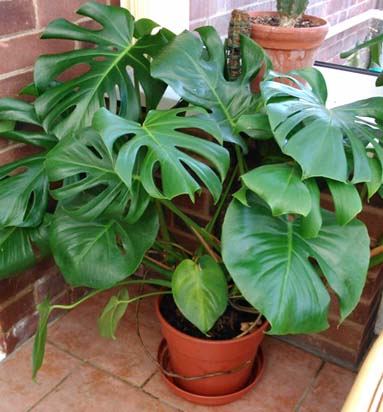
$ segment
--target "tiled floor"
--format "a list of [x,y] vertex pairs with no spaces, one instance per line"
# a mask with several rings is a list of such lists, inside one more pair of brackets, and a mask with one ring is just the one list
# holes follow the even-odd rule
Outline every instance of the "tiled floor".
[[[274,338],[266,337],[263,346],[266,359],[265,372],[259,384],[248,394],[238,401],[220,407],[206,407],[194,405],[179,398],[170,392],[163,382],[155,366],[144,351],[136,334],[134,307],[130,308],[120,327],[117,340],[111,341],[98,336],[96,318],[109,296],[100,296],[67,314],[50,326],[45,362],[36,383],[32,383],[30,365],[32,342],[28,343],[0,364],[0,412],[7,412],[175,412],[206,412],[210,411],[229,412],[235,411],[248,412],[339,412],[355,377],[354,373],[330,364]],[[152,302],[148,300],[141,304],[140,329],[145,345],[154,355],[161,338],[158,324],[152,309]]]

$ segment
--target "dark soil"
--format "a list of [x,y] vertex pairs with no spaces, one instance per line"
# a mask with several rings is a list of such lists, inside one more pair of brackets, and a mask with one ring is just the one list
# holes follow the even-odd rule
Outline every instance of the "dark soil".
[[[280,17],[278,16],[259,16],[251,18],[251,22],[254,24],[258,24],[274,26],[280,26]],[[312,21],[313,20],[307,19],[302,19],[298,20],[294,27],[299,28],[315,27],[319,25],[320,24]]]
[[[222,340],[234,338],[240,334],[248,327],[250,323],[254,322],[258,316],[257,314],[248,313],[236,310],[229,305],[223,315],[218,320],[212,329],[208,333],[209,337],[205,335],[183,316],[177,307],[171,295],[164,295],[162,299],[161,298],[160,309],[161,313],[164,317],[173,327],[187,335],[203,339],[216,340]],[[262,324],[264,320],[262,319],[259,324]]]

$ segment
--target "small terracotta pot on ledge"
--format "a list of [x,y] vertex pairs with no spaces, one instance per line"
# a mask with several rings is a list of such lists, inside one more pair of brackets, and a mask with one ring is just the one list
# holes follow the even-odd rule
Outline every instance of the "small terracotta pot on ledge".
[[[274,70],[281,73],[312,66],[315,59],[316,52],[323,42],[329,30],[329,25],[325,20],[314,16],[304,15],[303,18],[311,20],[317,26],[311,27],[302,27],[292,28],[251,23],[251,30],[250,37],[264,49],[272,61]],[[278,12],[256,11],[248,11],[251,19],[258,16],[278,16]],[[257,76],[252,86],[253,91],[257,91],[259,82],[263,75]]]
[[[193,380],[187,380],[180,378],[171,379],[163,374],[163,378],[172,391],[192,402],[207,405],[217,405],[232,402],[249,391],[254,385],[263,371],[264,361],[259,346],[264,337],[264,332],[268,326],[267,320],[257,329],[247,335],[236,339],[222,340],[209,340],[196,338],[185,334],[171,326],[162,315],[159,308],[161,297],[157,297],[155,304],[155,309],[161,325],[162,334],[165,339],[159,351],[159,362],[163,368],[184,377],[193,377],[225,371],[230,372],[217,376]],[[168,364],[164,364],[165,351],[169,359]]]

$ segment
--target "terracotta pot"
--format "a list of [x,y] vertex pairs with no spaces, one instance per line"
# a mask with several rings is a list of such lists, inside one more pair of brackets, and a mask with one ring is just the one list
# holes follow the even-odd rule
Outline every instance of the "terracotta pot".
[[[319,25],[314,27],[294,28],[290,28],[257,24],[251,24],[251,38],[264,48],[272,60],[275,70],[284,73],[291,70],[312,66],[315,56],[315,52],[323,42],[330,26],[324,19],[307,15],[303,17],[311,20]],[[258,16],[272,15],[274,16],[279,14],[276,12],[262,12],[250,11],[249,14],[251,18]]]
[[162,315],[159,308],[161,297],[157,297],[155,305],[156,313],[160,321],[162,332],[166,341],[172,370],[179,375],[187,377],[199,376],[224,371],[236,371],[223,375],[195,380],[175,379],[177,386],[191,393],[207,396],[218,396],[232,393],[240,390],[248,384],[259,346],[263,339],[268,323],[266,322],[253,332],[240,338],[227,340],[213,341],[195,338],[180,332],[169,324]]
[[[263,374],[265,366],[265,362],[261,346],[258,350],[255,362],[248,382],[245,387],[237,391],[227,394],[214,396],[200,395],[189,392],[181,388],[174,382],[174,378],[166,375],[162,372],[162,377],[167,386],[172,392],[190,402],[197,404],[208,406],[215,406],[222,405],[236,401],[253,389]],[[159,346],[157,359],[162,368],[166,371],[173,372],[173,371],[168,358],[168,348],[165,340],[162,340]]]
[[[314,27],[294,28],[290,28],[251,23],[251,38],[264,48],[271,60],[275,71],[282,73],[307,67],[311,67],[314,62],[316,52],[325,39],[329,26],[327,22],[320,18],[308,15],[303,16],[320,25]],[[251,18],[258,16],[277,16],[278,12],[266,12],[250,11],[249,14]],[[252,85],[253,91],[259,91],[259,83],[264,73],[257,76]]]

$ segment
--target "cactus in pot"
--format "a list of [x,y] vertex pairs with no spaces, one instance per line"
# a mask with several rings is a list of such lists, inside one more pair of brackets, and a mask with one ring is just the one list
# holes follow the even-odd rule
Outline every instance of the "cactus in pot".
[[277,0],[277,9],[281,16],[280,25],[283,27],[294,27],[296,23],[300,20],[308,5],[309,0]]

